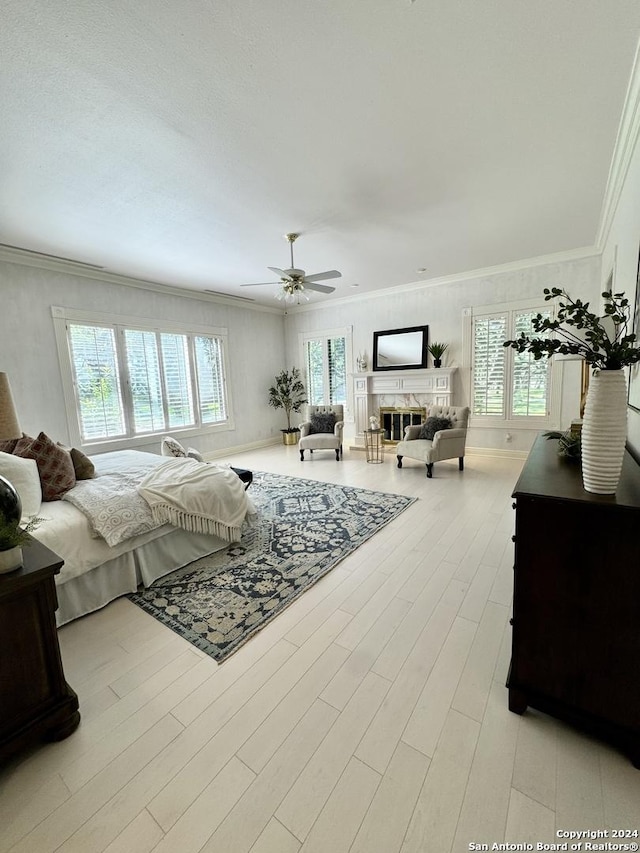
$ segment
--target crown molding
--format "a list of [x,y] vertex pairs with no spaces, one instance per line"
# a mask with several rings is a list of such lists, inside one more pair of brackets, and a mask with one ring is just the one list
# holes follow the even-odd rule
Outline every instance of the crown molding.
[[285,313],[302,313],[330,308],[339,305],[360,303],[371,299],[424,290],[428,288],[454,284],[475,279],[521,271],[528,268],[580,260],[601,255],[601,249],[596,246],[589,246],[502,264],[420,281],[386,288],[323,302],[290,307]]
[[610,231],[640,132],[640,42],[635,55],[612,156],[597,234],[596,243],[600,252],[604,250]]
[[155,282],[126,276],[110,272],[94,265],[30,251],[25,249],[0,244],[0,261],[83,277],[97,281],[119,285],[207,302],[211,302],[262,313],[283,315],[283,309],[255,304],[248,304],[244,297],[236,297],[162,284]]

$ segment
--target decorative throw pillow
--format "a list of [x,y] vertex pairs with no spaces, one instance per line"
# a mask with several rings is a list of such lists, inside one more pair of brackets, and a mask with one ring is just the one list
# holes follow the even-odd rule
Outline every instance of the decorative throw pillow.
[[22,519],[26,520],[30,517],[38,514],[42,500],[42,490],[36,460],[21,457],[4,452],[0,452],[0,475],[6,478],[14,487],[20,496],[22,507]]
[[193,448],[189,447],[187,450],[187,457],[194,459],[200,462],[204,462],[204,459],[200,452]]
[[58,441],[57,445],[67,451],[70,455],[75,470],[76,480],[91,479],[95,477],[95,467],[87,455],[78,449],[69,447]]
[[8,439],[10,440],[0,441],[0,451],[8,454],[12,454],[15,447],[17,443],[18,439]]
[[76,480],[80,480],[91,479],[95,477],[95,466],[88,456],[80,450],[72,447],[70,453],[76,476]]
[[440,430],[449,429],[452,427],[451,421],[447,418],[439,417],[428,417],[423,424],[419,434],[419,439],[433,440],[435,433]]
[[319,412],[311,415],[310,420],[311,427],[309,434],[326,433],[333,433],[336,422],[336,415],[331,412]]
[[42,489],[42,498],[43,502],[58,500],[76,484],[75,472],[70,453],[58,445],[42,431],[35,439],[28,436],[19,439],[14,451],[14,455],[36,460]]
[[187,457],[187,452],[183,446],[177,440],[170,436],[165,436],[162,441],[161,448],[161,455],[165,456],[180,457]]

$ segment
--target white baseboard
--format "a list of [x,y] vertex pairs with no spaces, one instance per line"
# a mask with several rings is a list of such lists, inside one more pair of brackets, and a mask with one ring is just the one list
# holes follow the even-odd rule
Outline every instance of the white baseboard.
[[467,446],[465,451],[465,455],[474,456],[493,457],[502,458],[524,460],[528,457],[530,451],[512,450],[500,448],[471,447]]
[[241,445],[228,447],[219,451],[211,451],[203,453],[203,457],[206,461],[210,461],[231,455],[276,445],[282,444],[282,439],[278,437],[275,437]]

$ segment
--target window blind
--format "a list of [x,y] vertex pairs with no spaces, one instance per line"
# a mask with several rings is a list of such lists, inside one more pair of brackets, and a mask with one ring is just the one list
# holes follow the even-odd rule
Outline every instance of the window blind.
[[118,368],[115,330],[109,327],[69,324],[68,331],[73,376],[78,408],[81,435],[84,440],[89,441],[105,437],[118,437],[126,435],[122,392]]
[[474,319],[473,336],[473,414],[482,415],[503,416],[505,412],[505,349],[502,344],[507,338],[507,315],[496,315]]

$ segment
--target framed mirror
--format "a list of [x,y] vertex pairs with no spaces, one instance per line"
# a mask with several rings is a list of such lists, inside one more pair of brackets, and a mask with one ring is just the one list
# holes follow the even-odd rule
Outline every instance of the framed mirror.
[[428,325],[373,332],[373,371],[427,368]]

